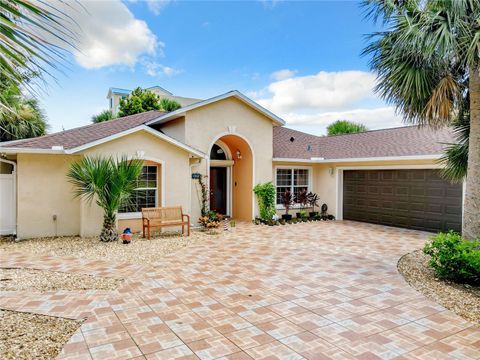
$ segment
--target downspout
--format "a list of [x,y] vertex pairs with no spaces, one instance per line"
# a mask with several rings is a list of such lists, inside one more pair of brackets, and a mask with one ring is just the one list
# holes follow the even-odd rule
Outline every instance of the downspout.
[[13,161],[5,159],[4,159],[0,157],[0,162],[1,162],[9,164],[13,166],[13,170],[11,174],[14,176],[13,189],[14,193],[15,215],[15,228],[14,233],[16,239],[17,234],[18,224],[18,217],[17,210],[18,212],[17,193],[17,163]]

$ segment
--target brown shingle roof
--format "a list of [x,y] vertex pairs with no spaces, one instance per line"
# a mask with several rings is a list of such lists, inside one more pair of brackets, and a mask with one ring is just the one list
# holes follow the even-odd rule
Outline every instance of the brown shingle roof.
[[307,159],[314,157],[328,159],[363,158],[426,155],[434,155],[442,153],[446,144],[454,142],[454,134],[450,128],[435,129],[428,127],[407,126],[398,128],[376,130],[353,134],[330,136],[316,136],[283,127],[274,127],[273,140],[273,158],[284,158]]
[[2,147],[37,149],[50,149],[54,146],[63,146],[64,149],[70,149],[107,137],[138,126],[163,115],[166,112],[154,110],[138,114],[128,116],[96,124],[92,124],[39,137],[0,144],[0,151]]

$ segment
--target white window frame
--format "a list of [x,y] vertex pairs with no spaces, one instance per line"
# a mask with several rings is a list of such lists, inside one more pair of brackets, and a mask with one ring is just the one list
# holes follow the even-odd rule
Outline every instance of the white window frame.
[[[155,167],[157,168],[156,173],[156,187],[154,188],[147,188],[143,187],[135,188],[134,191],[149,190],[155,190],[155,207],[158,207],[158,194],[159,186],[158,188],[159,182],[159,168],[158,164],[144,164],[143,167],[149,167],[147,166]],[[117,214],[117,218],[120,219],[138,219],[142,217],[142,213],[140,212],[118,212]]]
[[[308,179],[307,192],[312,191],[313,175],[313,167],[309,166],[298,166],[292,165],[290,166],[280,165],[274,167],[274,175],[275,195],[275,199],[276,209],[281,210],[285,209],[283,205],[276,203],[277,199],[277,169],[286,169],[291,170],[292,174],[292,185],[290,186],[292,191],[295,186],[294,183],[294,170],[308,170]],[[291,206],[292,209],[301,207],[301,204],[296,203]]]

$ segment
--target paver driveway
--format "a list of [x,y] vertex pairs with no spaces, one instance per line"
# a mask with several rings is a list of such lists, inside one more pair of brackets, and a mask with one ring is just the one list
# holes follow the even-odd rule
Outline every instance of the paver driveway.
[[90,291],[86,293],[59,292],[41,295],[28,293],[5,296],[0,300],[0,307],[78,318],[88,316],[87,320],[64,348],[60,359],[197,359],[303,359],[480,359],[480,329],[425,298],[407,285],[396,270],[397,260],[402,254],[422,246],[428,234],[419,232],[351,222],[323,222],[274,227],[241,224],[232,234],[181,250],[169,256],[154,266],[113,265],[99,261],[88,261],[69,258],[59,259],[21,255],[0,258],[1,263],[67,271],[95,273],[128,278],[125,285],[116,292]]

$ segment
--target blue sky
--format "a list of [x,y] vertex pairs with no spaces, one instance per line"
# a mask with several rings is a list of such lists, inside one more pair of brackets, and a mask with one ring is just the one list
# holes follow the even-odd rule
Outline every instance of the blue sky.
[[268,1],[174,1],[107,0],[84,2],[87,12],[76,9],[72,15],[81,27],[79,52],[74,52],[68,74],[58,76],[58,83],[51,83],[47,94],[41,98],[53,131],[89,124],[91,115],[107,107],[106,95],[109,87],[133,88],[159,85],[180,96],[207,98],[234,89],[238,89],[285,119],[289,127],[316,134],[323,134],[327,124],[339,118],[361,121],[372,129],[400,125],[399,118],[394,115],[393,108],[385,104],[372,93],[375,76],[368,71],[368,59],[359,56],[366,43],[365,35],[379,29],[370,21],[364,20],[362,10],[356,1],[312,1],[308,2]]

